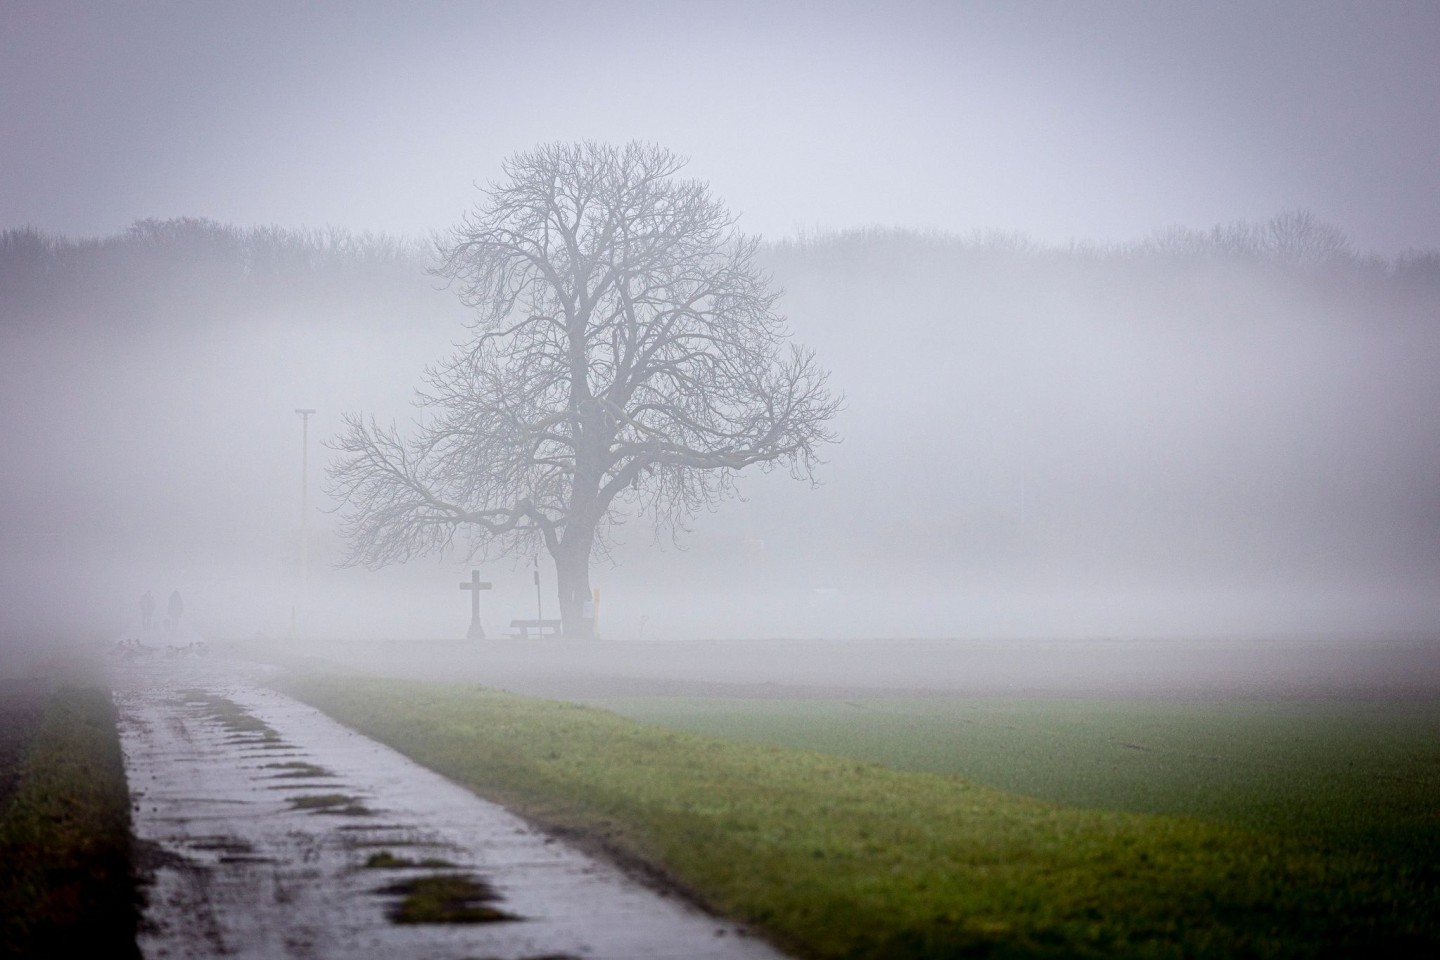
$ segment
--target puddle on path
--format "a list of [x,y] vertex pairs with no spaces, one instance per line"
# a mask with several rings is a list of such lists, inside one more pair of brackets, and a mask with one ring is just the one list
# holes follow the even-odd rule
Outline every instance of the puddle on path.
[[[640,886],[621,873],[535,830],[502,809],[253,679],[254,668],[213,659],[118,664],[114,684],[141,863],[151,878],[140,946],[146,958],[343,958],[347,960],[591,958],[622,960],[777,960],[780,955],[762,942],[679,901]],[[310,778],[276,779],[295,771],[317,774]],[[435,914],[465,922],[427,922]]]

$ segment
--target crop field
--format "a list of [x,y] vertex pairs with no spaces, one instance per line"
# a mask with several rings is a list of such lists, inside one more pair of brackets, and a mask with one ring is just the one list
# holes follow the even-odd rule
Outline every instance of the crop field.
[[690,732],[815,751],[884,764],[897,769],[957,775],[1004,790],[1077,806],[1191,816],[1333,844],[1375,849],[1423,871],[1440,862],[1440,702],[1423,700],[1241,700],[1197,702],[958,698],[813,700],[650,697],[596,700],[595,704],[632,718]]
[[[819,958],[1354,955],[1369,951],[1429,956],[1440,944],[1440,898],[1425,849],[1434,839],[1434,710],[1378,706],[1368,725],[1339,708],[1326,728],[1322,706],[1104,704],[909,700],[781,701],[627,700],[610,704],[627,714],[455,684],[310,677],[287,688],[345,722],[533,819],[675,885],[710,907],[749,923],[798,956]],[[1421,852],[1398,860],[1389,855],[1412,840]]]

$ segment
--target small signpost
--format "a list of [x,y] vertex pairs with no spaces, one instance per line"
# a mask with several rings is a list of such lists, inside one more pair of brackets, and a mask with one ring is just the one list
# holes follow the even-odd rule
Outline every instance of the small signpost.
[[479,618],[479,600],[481,590],[492,590],[492,583],[479,580],[479,571],[472,569],[471,580],[459,584],[460,589],[471,591],[471,603],[472,613],[470,625],[467,634],[467,640],[485,640],[485,634]]

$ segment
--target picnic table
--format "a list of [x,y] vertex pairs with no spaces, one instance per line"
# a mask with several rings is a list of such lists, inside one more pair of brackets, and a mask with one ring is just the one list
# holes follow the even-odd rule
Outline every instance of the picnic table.
[[553,637],[558,638],[562,633],[562,621],[557,619],[516,619],[511,621],[510,626],[511,636],[517,639],[529,639],[532,631],[537,638]]

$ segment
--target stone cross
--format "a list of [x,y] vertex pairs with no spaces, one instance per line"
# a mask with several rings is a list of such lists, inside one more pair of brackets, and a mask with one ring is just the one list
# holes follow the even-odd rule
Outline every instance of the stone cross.
[[472,570],[471,581],[459,583],[460,589],[471,591],[471,601],[472,613],[470,625],[467,634],[467,640],[482,640],[486,638],[479,618],[479,600],[481,591],[493,589],[491,582],[482,582],[479,578],[479,570]]

